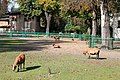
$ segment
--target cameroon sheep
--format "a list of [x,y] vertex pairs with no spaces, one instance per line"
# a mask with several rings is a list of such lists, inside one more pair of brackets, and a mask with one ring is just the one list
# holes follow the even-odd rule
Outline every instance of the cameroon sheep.
[[90,60],[91,56],[92,55],[96,55],[96,59],[100,59],[99,58],[100,49],[98,48],[87,48],[83,53],[85,56],[86,54],[90,57],[88,57]]
[[19,72],[19,69],[22,69],[22,64],[24,69],[25,67],[25,54],[22,54],[22,53],[18,55],[15,60],[13,66],[13,72],[16,68],[17,67],[18,67],[17,71]]
[[58,36],[54,36],[55,41],[59,41],[60,39],[60,37]]
[[53,47],[56,48],[61,48],[59,45],[53,44]]

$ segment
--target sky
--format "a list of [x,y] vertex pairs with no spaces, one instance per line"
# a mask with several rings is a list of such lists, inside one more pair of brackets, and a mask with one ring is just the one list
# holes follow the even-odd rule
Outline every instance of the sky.
[[11,9],[14,5],[14,8],[19,8],[19,6],[15,0],[9,0],[10,2],[8,6],[8,11],[11,12]]

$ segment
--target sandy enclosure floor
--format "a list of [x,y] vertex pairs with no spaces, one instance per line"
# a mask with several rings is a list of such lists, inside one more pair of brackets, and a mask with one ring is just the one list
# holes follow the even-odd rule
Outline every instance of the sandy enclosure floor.
[[[29,41],[29,42],[33,42],[34,40],[40,41],[38,40],[43,40],[43,42],[41,42],[35,46],[38,46],[45,47],[45,49],[41,50],[41,51],[56,55],[61,54],[71,54],[84,56],[82,53],[88,46],[86,41],[81,41],[77,39],[76,38],[73,42],[72,39],[64,38],[60,39],[60,41],[54,42],[56,41],[52,38],[46,38],[42,37],[40,38],[29,38],[29,40],[33,40],[33,41]],[[116,59],[120,59],[120,49],[114,50],[103,50],[103,48],[100,52],[100,57],[103,58]],[[52,45],[54,44],[58,45],[62,48],[54,48]],[[49,41],[50,42],[52,43],[48,45],[40,45],[45,43],[47,44]],[[36,45],[32,45],[34,46]]]
[[[27,40],[27,44],[23,45],[19,45],[15,47],[18,47],[15,49],[21,49],[22,51],[22,48],[25,52],[26,54],[29,50],[30,53],[32,50],[33,54],[34,52],[38,52],[39,54],[39,51],[42,52],[40,51],[45,52],[51,54],[57,55],[62,54],[72,54],[77,55],[84,56],[82,53],[88,46],[86,41],[81,41],[77,39],[76,38],[73,42],[72,39],[68,38],[61,38],[59,42],[58,40],[57,43],[53,38],[49,38],[41,37],[39,38],[14,38],[15,41],[15,39],[20,40],[20,39],[23,40]],[[112,59],[110,58],[116,59],[120,59],[120,49],[112,50],[103,50],[103,48],[100,52],[100,57],[103,58],[108,58]],[[53,44],[59,45],[61,48],[55,48],[54,49]]]

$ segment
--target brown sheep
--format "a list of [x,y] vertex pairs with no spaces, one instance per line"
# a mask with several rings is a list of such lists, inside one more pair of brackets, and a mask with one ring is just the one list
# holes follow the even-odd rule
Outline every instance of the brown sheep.
[[22,53],[18,55],[15,60],[13,66],[13,72],[16,68],[17,67],[18,67],[17,71],[19,72],[19,69],[22,69],[22,64],[24,69],[25,67],[25,54],[22,54]]
[[84,55],[88,55],[89,57],[87,58],[92,58],[89,56],[93,55],[96,55],[96,59],[100,59],[99,58],[100,49],[98,48],[87,48],[83,53]]
[[53,44],[53,47],[56,48],[61,48],[60,45]]
[[59,41],[60,39],[60,37],[58,36],[54,36],[55,41]]

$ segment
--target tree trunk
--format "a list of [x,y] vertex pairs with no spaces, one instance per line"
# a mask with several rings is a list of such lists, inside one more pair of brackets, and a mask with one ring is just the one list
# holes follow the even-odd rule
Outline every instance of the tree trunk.
[[34,18],[32,20],[32,28],[34,32],[38,29],[36,27],[37,21],[37,19],[35,15]]
[[97,30],[96,26],[97,28],[96,21],[97,23],[96,19],[96,15],[95,11],[93,11],[93,15],[92,26],[92,35],[95,36],[96,36],[96,28]]
[[115,12],[113,15],[113,17],[111,23],[111,25],[109,26],[111,26],[113,30],[113,34],[111,36],[115,38],[115,35],[118,34],[119,36],[119,33],[117,33],[118,21],[118,16]]
[[41,17],[37,16],[36,21],[37,21],[36,24],[36,32],[40,32],[40,18]]
[[105,19],[105,16],[103,10],[103,3],[102,1],[100,6],[101,12],[101,35],[102,41],[102,45],[105,45],[105,41],[102,39],[105,39],[105,35],[104,37],[105,34],[105,30],[104,27],[105,21],[104,23]]
[[106,8],[104,8],[103,3],[102,1],[100,8],[101,10],[101,34],[102,42],[102,46],[107,46],[108,48],[108,42],[109,42],[108,38],[110,38],[110,31],[109,27],[110,25],[110,21],[109,14]]
[[107,11],[105,14],[105,26],[104,24],[105,30],[105,35],[106,33],[105,38],[108,40],[105,40],[105,44],[109,47],[109,43],[110,33],[110,19]]
[[50,23],[52,15],[45,11],[45,14],[47,22],[46,30],[46,34],[48,37],[49,33]]

